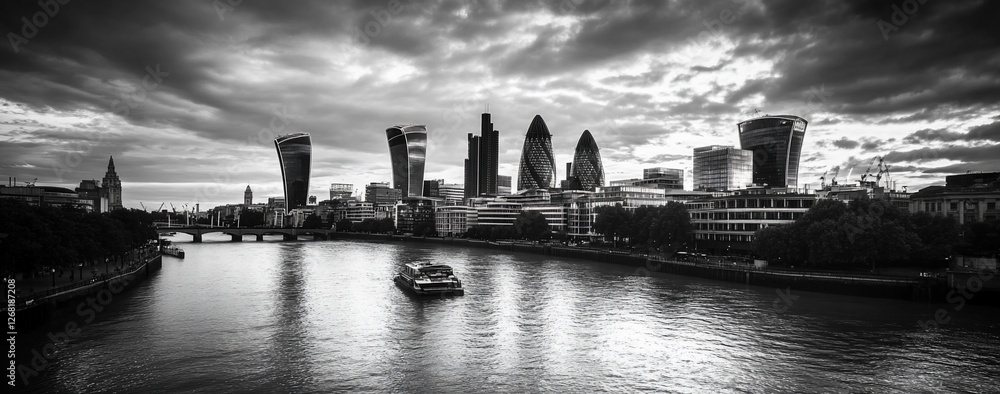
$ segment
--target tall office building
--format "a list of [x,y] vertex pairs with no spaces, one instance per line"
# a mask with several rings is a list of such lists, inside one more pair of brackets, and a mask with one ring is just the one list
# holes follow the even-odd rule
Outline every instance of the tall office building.
[[329,191],[330,193],[330,200],[346,199],[352,197],[353,191],[353,184],[331,183]]
[[245,190],[244,195],[244,205],[248,206],[253,204],[252,203],[253,195],[250,185],[248,185]]
[[311,166],[311,136],[307,133],[294,133],[278,137],[274,141],[282,171],[285,207],[288,211],[306,205],[308,197],[309,181]]
[[122,188],[121,181],[116,172],[113,157],[110,157],[107,172],[102,180],[101,187],[103,190],[103,197],[108,200],[108,209],[109,211],[123,208],[122,199]]
[[753,183],[753,152],[749,150],[737,149],[732,146],[723,146],[713,145],[693,149],[693,184],[694,190],[711,191],[726,191],[744,188],[749,184]]
[[551,135],[544,121],[540,115],[535,115],[527,131],[519,165],[517,190],[540,189],[547,189],[555,186],[556,174],[556,166],[551,144]]
[[581,136],[576,147],[573,161],[570,167],[572,172],[572,178],[578,182],[581,189],[586,190],[594,190],[595,188],[604,186],[604,172],[600,154],[597,144],[589,130],[585,130]]
[[738,124],[739,135],[742,149],[754,151],[752,182],[756,184],[765,184],[771,187],[786,188],[796,188],[797,184],[800,155],[808,122],[803,118],[792,115],[769,115],[743,121]]
[[425,125],[401,125],[385,129],[389,147],[393,177],[393,187],[400,190],[402,197],[420,197],[422,193],[424,172],[426,157],[427,132]]
[[479,162],[478,170],[479,172],[479,185],[478,187],[480,195],[496,195],[498,186],[497,182],[498,170],[499,142],[499,131],[494,129],[491,120],[491,114],[487,112],[482,114]]
[[498,173],[499,139],[499,131],[493,129],[490,112],[482,113],[481,131],[479,136],[468,133],[468,154],[465,164],[465,197],[469,198],[481,195],[496,195],[498,191],[497,177]]
[[465,199],[479,196],[479,165],[480,161],[479,157],[480,151],[481,138],[472,133],[468,133],[468,153],[465,162],[464,191]]

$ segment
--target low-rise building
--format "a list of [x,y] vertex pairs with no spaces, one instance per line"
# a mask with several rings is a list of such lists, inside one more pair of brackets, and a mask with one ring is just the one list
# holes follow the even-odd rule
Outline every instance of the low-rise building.
[[804,215],[815,203],[817,199],[816,195],[791,193],[786,193],[784,188],[774,189],[757,187],[737,191],[734,195],[695,200],[686,203],[693,228],[695,248],[713,253],[746,253],[752,251],[752,243],[756,231],[773,225],[790,224]]
[[910,196],[909,208],[911,213],[924,212],[952,217],[960,224],[998,220],[1000,213],[997,207],[997,203],[1000,199],[1000,171],[990,173],[977,173],[947,176],[945,186],[932,186],[922,189]]

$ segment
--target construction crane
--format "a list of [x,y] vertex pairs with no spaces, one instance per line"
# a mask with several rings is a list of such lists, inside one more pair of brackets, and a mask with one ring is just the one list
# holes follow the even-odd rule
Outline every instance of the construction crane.
[[162,212],[162,210],[163,206],[166,204],[164,201],[159,207],[156,212]]
[[32,187],[34,187],[37,180],[37,178],[34,178],[34,180],[30,182],[25,182],[25,186]]
[[177,211],[173,204],[171,202],[170,204],[171,208],[173,213],[176,214],[177,212]]
[[826,185],[825,183],[826,177],[829,172],[829,170],[828,170],[824,172],[819,179],[821,180],[821,189],[824,189]]
[[144,212],[148,212],[148,211],[142,202],[140,202],[140,204]]
[[880,156],[875,156],[877,157],[872,158],[869,164],[864,173],[861,177],[860,181],[863,183],[865,182],[869,175],[871,175],[871,169],[874,164],[875,164],[876,160],[880,159]]
[[833,175],[830,181],[831,186],[836,184],[836,180],[839,175],[840,168],[839,165],[834,167],[829,171],[833,172]]

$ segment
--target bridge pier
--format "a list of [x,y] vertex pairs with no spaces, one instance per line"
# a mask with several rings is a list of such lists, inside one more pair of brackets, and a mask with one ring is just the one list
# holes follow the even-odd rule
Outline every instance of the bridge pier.
[[295,241],[297,240],[297,236],[292,234],[283,234],[283,240],[286,241]]
[[200,234],[197,234],[193,235],[193,242],[196,243],[201,243],[202,241],[202,235]]
[[326,240],[327,238],[325,234],[315,233],[313,235],[313,240]]
[[260,242],[264,240],[263,237],[264,237],[263,234],[257,234],[256,237],[256,241]]
[[234,234],[232,234],[231,237],[231,242],[242,242],[242,235]]

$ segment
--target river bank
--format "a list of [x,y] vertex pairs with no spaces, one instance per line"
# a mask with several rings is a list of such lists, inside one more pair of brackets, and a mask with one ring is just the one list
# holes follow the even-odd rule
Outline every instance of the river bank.
[[506,241],[485,241],[457,238],[419,237],[400,235],[353,233],[334,233],[330,239],[349,239],[388,242],[417,242],[442,244],[564,257],[635,267],[637,275],[648,275],[653,272],[692,276],[716,280],[781,289],[785,291],[808,291],[857,296],[908,300],[921,302],[944,303],[964,302],[1000,306],[1000,280],[996,280],[994,274],[971,272],[948,272],[946,277],[901,277],[848,273],[837,273],[782,269],[762,269],[726,263],[699,263],[674,261],[652,256],[637,255],[624,252],[541,244],[534,244]]
[[162,268],[162,256],[157,254],[140,263],[127,266],[122,270],[112,274],[105,274],[92,279],[50,289],[46,291],[23,296],[16,299],[16,327],[18,331],[27,331],[47,322],[56,311],[76,303],[85,298],[96,295],[100,298],[100,292],[105,291],[111,291],[116,294],[129,289],[149,278],[154,273]]

